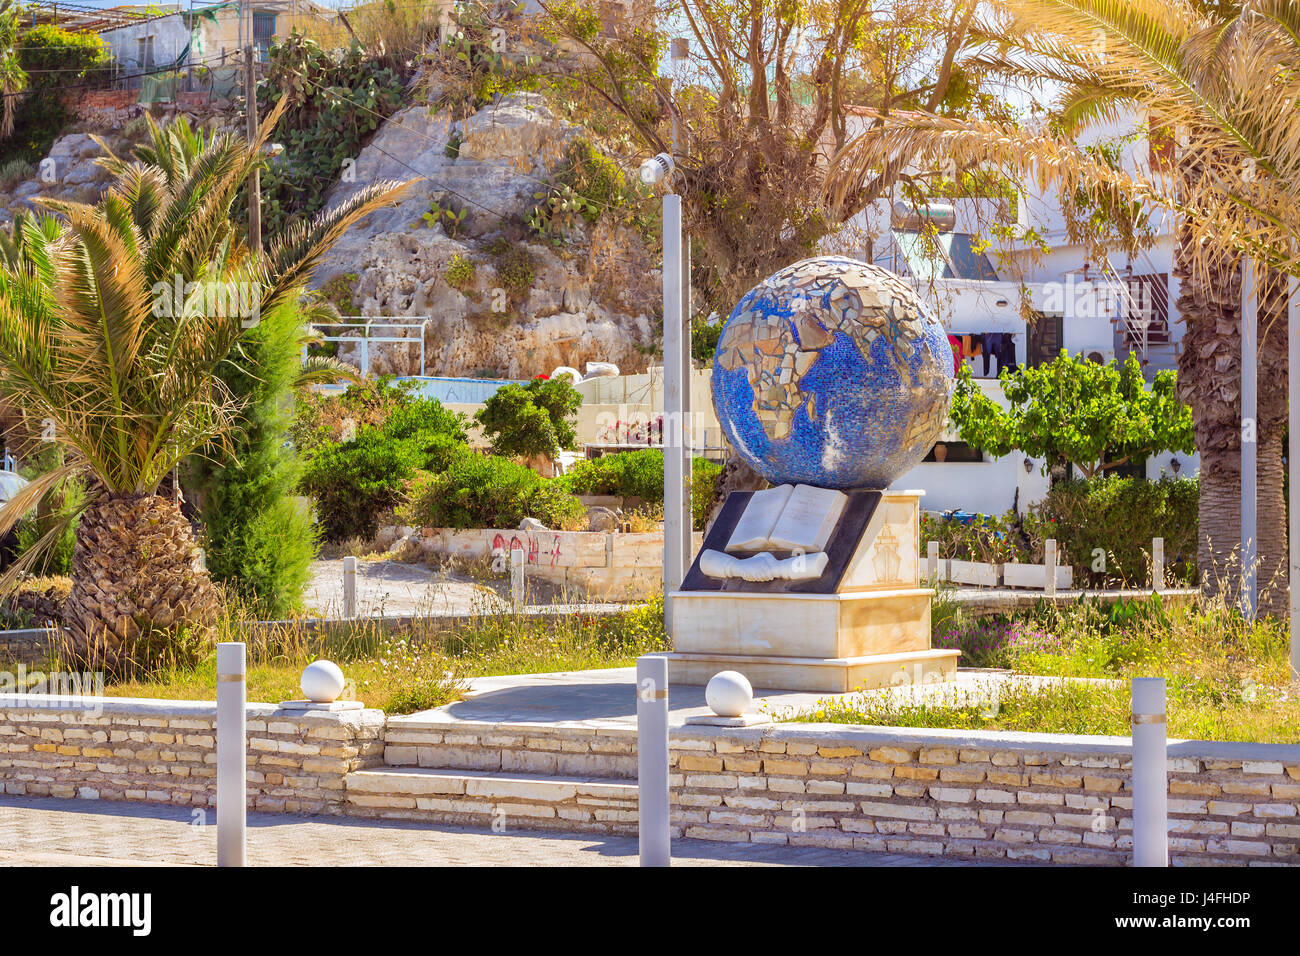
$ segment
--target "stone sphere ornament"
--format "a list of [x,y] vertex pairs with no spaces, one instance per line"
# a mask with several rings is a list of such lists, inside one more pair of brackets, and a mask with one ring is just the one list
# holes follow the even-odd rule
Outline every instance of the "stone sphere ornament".
[[734,671],[722,671],[713,676],[706,686],[706,703],[717,716],[733,718],[742,717],[753,701],[753,689],[748,679],[741,673]]
[[334,663],[327,660],[317,660],[308,665],[303,671],[299,685],[307,699],[314,703],[333,703],[343,693],[346,683],[343,671]]
[[740,301],[721,332],[713,366],[712,390],[715,410],[730,444],[749,465],[772,484],[799,483],[835,489],[884,489],[923,460],[946,424],[954,379],[954,358],[944,327],[927,310],[906,280],[887,270],[847,257],[821,256],[794,263],[755,286]]

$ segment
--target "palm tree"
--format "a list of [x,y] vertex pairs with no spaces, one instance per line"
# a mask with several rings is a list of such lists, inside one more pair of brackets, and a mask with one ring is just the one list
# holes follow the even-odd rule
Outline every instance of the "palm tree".
[[13,132],[18,98],[27,85],[27,75],[20,65],[17,47],[19,18],[22,11],[11,0],[3,0],[0,4],[0,94],[4,100],[3,109],[0,113],[0,139],[8,138]]
[[[50,200],[45,204],[66,222],[57,235],[25,226],[22,263],[0,268],[0,393],[65,450],[66,463],[34,481],[0,510],[0,532],[12,526],[47,490],[73,474],[89,478],[89,494],[79,515],[72,587],[63,611],[73,654],[113,668],[128,664],[142,643],[160,633],[170,640],[185,629],[202,629],[218,610],[214,587],[197,561],[192,531],[173,500],[158,494],[159,485],[178,463],[200,448],[225,442],[240,404],[216,372],[257,316],[293,302],[319,259],[348,226],[397,195],[403,186],[378,182],[333,210],[291,227],[264,255],[250,255],[230,225],[230,203],[256,163],[275,119],[272,114],[254,143],[221,135],[182,169],[169,170],[139,161],[116,166],[117,182],[96,205]],[[0,581],[3,590],[66,525],[54,526]]]
[[[1181,396],[1192,408],[1201,460],[1200,557],[1203,587],[1232,599],[1236,574],[1226,574],[1239,538],[1240,364],[1240,290],[1242,257],[1250,256],[1265,270],[1296,273],[1300,163],[1294,107],[1300,54],[1300,17],[1294,4],[1273,0],[1245,4],[1228,20],[1209,5],[1173,0],[995,0],[1007,19],[978,31],[999,44],[984,55],[982,65],[1025,80],[1050,80],[1065,90],[1057,107],[1064,129],[1055,136],[999,124],[952,121],[935,117],[887,118],[836,157],[846,191],[888,161],[950,157],[965,165],[989,164],[1109,200],[1136,201],[1177,211],[1176,272],[1182,279],[1178,305],[1187,327],[1179,363]],[[1281,613],[1286,607],[1286,525],[1281,496],[1281,425],[1285,419],[1285,331],[1275,320],[1285,309],[1275,294],[1262,311],[1261,366],[1273,374],[1260,377],[1259,453],[1262,609]],[[1170,170],[1130,177],[1078,146],[1072,134],[1093,121],[1117,119],[1130,106],[1146,114],[1154,136],[1164,129],[1177,138],[1177,162]]]

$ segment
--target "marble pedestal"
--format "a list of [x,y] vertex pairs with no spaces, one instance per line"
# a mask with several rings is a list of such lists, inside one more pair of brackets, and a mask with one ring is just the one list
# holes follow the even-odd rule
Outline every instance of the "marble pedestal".
[[954,679],[959,655],[957,651],[931,649],[930,601],[934,591],[919,586],[919,492],[886,493],[861,526],[844,531],[857,536],[835,582],[825,593],[744,590],[742,586],[720,590],[680,590],[670,593],[670,617],[674,651],[667,654],[670,684],[704,684],[720,670],[735,670],[744,674],[756,688],[827,692]]

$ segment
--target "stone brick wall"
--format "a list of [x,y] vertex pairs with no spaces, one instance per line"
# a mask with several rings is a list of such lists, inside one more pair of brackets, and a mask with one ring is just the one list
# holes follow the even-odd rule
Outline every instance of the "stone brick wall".
[[[215,703],[203,702],[22,696],[0,697],[0,786],[6,794],[116,800],[135,800],[204,807],[215,805]],[[376,710],[325,712],[288,711],[269,704],[248,704],[248,806],[257,810],[338,814],[343,810],[345,774],[382,762],[384,714]]]
[[[674,835],[679,837],[1052,863],[1122,865],[1132,862],[1131,746],[1127,738],[774,723],[750,728],[674,727],[670,752]],[[294,712],[266,704],[249,704],[249,807],[266,811],[331,813],[487,826],[504,814],[510,827],[619,833],[635,830],[635,731],[624,721],[596,718],[579,725],[469,723],[442,715],[387,718],[380,711]],[[215,707],[212,703],[0,696],[0,787],[6,793],[212,806],[215,789]],[[1300,865],[1300,746],[1170,741],[1168,766],[1171,863],[1177,865]]]
[[[672,740],[673,785],[682,834],[688,837],[1073,864],[1123,864],[1131,862],[1132,829],[1131,750],[1128,738],[845,727],[841,725],[784,725],[743,729],[681,728]],[[1174,865],[1300,864],[1300,746],[1171,741],[1169,747],[1170,856]]]

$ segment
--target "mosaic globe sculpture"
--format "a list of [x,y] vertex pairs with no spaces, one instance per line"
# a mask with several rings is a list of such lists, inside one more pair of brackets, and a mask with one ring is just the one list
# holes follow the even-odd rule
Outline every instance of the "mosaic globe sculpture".
[[925,308],[910,285],[895,273],[850,258],[827,256],[801,260],[764,280],[741,299],[721,332],[714,363],[712,385],[715,410],[728,439],[740,456],[770,483],[800,483],[836,489],[884,489],[920,462],[937,440],[947,420],[955,360],[944,328]]

